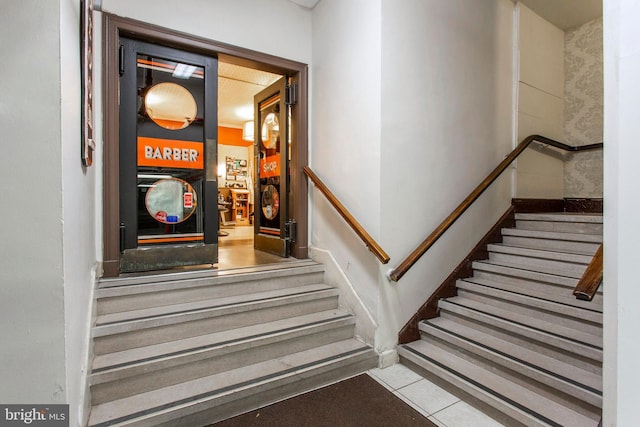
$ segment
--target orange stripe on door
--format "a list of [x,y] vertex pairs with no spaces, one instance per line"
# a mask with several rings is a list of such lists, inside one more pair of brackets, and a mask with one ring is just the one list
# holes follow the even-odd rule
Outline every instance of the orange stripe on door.
[[138,238],[138,244],[141,245],[145,244],[164,243],[180,242],[199,241],[203,241],[205,237],[201,236],[187,236],[185,237],[169,237],[161,238],[157,237],[147,238]]

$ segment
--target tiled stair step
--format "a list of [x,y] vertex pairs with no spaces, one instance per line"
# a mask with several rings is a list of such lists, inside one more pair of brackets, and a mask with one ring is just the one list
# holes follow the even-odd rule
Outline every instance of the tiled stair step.
[[602,241],[602,235],[580,234],[549,232],[514,229],[502,229],[502,238],[505,245],[525,247],[529,248],[589,255],[593,255]]
[[544,396],[537,394],[518,384],[514,383],[487,369],[483,369],[468,361],[453,355],[445,350],[419,339],[418,341],[402,346],[398,350],[402,360],[422,371],[439,377],[453,386],[458,388],[478,400],[494,408],[498,411],[527,426],[535,426],[594,427],[598,424],[599,416],[581,413],[568,408]]
[[571,289],[551,285],[539,282],[526,281],[516,284],[502,282],[500,275],[494,275],[491,279],[484,277],[470,277],[458,282],[458,286],[468,286],[478,285],[477,292],[489,292],[492,290],[503,291],[507,292],[511,295],[519,295],[532,297],[540,300],[553,302],[561,305],[565,307],[569,306],[578,308],[582,311],[589,311],[595,313],[596,318],[591,315],[583,314],[590,319],[601,319],[596,323],[601,323],[602,315],[602,297],[601,292],[595,296],[592,301],[588,301],[578,300],[572,293]]
[[586,223],[601,224],[603,221],[603,216],[600,214],[574,213],[556,213],[553,212],[549,213],[515,213],[515,220],[544,221],[578,223]]
[[597,334],[602,334],[602,313],[595,311],[561,303],[545,299],[537,298],[517,293],[494,288],[475,283],[471,280],[458,280],[457,285],[459,295],[485,302],[491,305],[494,300],[497,304],[497,308],[505,304],[512,305],[521,313],[544,319],[548,313],[552,315],[547,318],[560,321],[567,320],[579,328],[581,324],[587,325],[581,330],[588,331],[593,330]]
[[[522,269],[515,265],[510,265],[502,263],[499,264],[488,260],[476,261],[472,263],[474,273],[474,277],[479,277],[502,282],[525,286],[530,286],[532,282],[538,282],[541,284],[565,288],[572,293],[580,279],[570,277],[545,273]],[[602,292],[601,287],[597,292]]]
[[93,329],[95,354],[99,355],[199,335],[282,319],[305,314],[337,308],[338,291],[334,288],[321,284],[230,297],[213,300],[208,300],[99,316]]
[[512,235],[504,235],[501,242],[505,245],[518,247],[553,251],[586,255],[593,256],[599,247],[599,243],[586,243],[564,240],[557,240],[534,238],[514,236]]
[[485,272],[490,273],[497,273],[509,277],[513,277],[517,279],[522,279],[547,283],[558,286],[563,286],[573,290],[578,282],[579,277],[572,277],[565,274],[555,274],[552,272],[542,271],[538,271],[531,269],[533,267],[523,268],[524,266],[504,261],[499,262],[491,260],[485,260],[481,261],[473,261],[472,266],[475,275],[478,271],[480,274]]
[[201,271],[101,280],[96,291],[97,305],[97,314],[99,315],[174,304],[225,297],[303,285],[321,283],[323,279],[324,265],[306,261],[287,264],[288,268],[275,269],[271,266],[215,271]]
[[354,337],[355,318],[345,311],[337,309],[257,325],[225,331],[98,356],[94,360],[92,373],[90,377],[92,401],[94,405],[197,378],[282,356]]
[[[580,221],[566,221],[566,218],[561,216],[548,216],[544,217],[518,214],[516,214],[516,228],[521,229],[570,233],[597,234],[602,234],[603,230],[602,221],[602,217],[589,217],[585,216],[579,217]],[[593,221],[585,221],[586,218]]]
[[567,394],[596,407],[602,407],[602,381],[601,376],[582,369],[569,362],[564,362],[544,354],[521,347],[482,331],[464,325],[449,319],[441,318],[435,318],[422,321],[419,326],[424,340],[432,336],[473,355],[488,360],[492,365],[504,367]]
[[554,261],[573,264],[588,265],[594,257],[586,255],[569,253],[558,251],[550,251],[535,249],[518,247],[509,245],[499,244],[489,244],[487,248],[489,252],[499,253],[538,259],[543,262]]
[[90,415],[89,426],[190,426],[205,425],[240,414],[315,388],[362,372],[376,366],[377,357],[371,348],[357,340],[351,339],[330,344],[247,366],[94,406]]
[[[554,261],[548,258],[539,258],[522,254],[509,253],[513,251],[507,251],[508,246],[499,246],[500,251],[489,251],[489,260],[502,265],[515,265],[526,270],[535,271],[577,278],[581,278],[589,263],[579,263],[559,261]],[[515,248],[524,251],[535,251],[530,249]],[[498,245],[491,245],[495,250]],[[544,253],[549,254],[549,252]]]
[[[585,359],[580,366],[596,373],[602,361],[602,348],[586,344],[581,341],[556,334],[545,328],[546,323],[536,322],[532,319],[526,319],[526,323],[519,323],[472,308],[457,304],[448,300],[439,300],[440,316],[451,319],[460,319],[461,322],[495,334],[516,344],[534,348],[548,347],[549,351],[544,354],[553,354],[565,361],[576,356]],[[589,337],[591,341],[596,341],[599,337]],[[485,310],[490,307],[477,307]],[[569,354],[570,358],[562,355]]]
[[511,307],[492,305],[462,296],[457,296],[444,300],[447,304],[451,304],[509,322],[546,332],[562,338],[593,347],[602,350],[602,335],[580,331],[572,327],[567,326],[556,320],[556,316],[549,314],[543,318],[529,315],[523,311],[521,307]]

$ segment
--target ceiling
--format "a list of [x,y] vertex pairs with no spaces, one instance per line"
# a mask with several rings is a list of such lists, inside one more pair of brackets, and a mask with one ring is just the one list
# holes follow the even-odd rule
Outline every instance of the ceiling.
[[602,16],[602,4],[603,0],[518,0],[531,9],[537,14],[559,28],[565,30],[579,26],[585,23]]
[[270,73],[227,63],[220,62],[218,70],[218,121],[220,126],[240,128],[244,122],[253,119],[253,101],[254,95],[280,78],[280,75]]

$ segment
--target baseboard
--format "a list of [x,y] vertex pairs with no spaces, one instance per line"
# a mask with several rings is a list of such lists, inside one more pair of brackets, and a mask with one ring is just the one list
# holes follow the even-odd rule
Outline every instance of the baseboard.
[[387,350],[379,354],[379,359],[378,368],[383,369],[389,367],[399,362],[399,357],[398,353],[396,349]]
[[353,286],[331,253],[326,250],[311,247],[309,251],[310,257],[315,261],[325,266],[325,283],[335,287],[340,290],[339,305],[353,314],[356,318],[356,336],[368,345],[374,346],[375,336],[375,332],[377,328],[377,323],[358,295]]
[[564,212],[564,199],[545,199],[523,198],[514,198],[512,201],[512,205],[516,213],[529,213],[552,212]]
[[515,219],[514,208],[512,205],[503,215],[491,229],[462,261],[418,310],[414,316],[407,322],[398,334],[398,343],[402,344],[415,341],[420,339],[420,334],[418,325],[421,320],[432,318],[438,316],[438,299],[451,297],[456,295],[456,283],[458,279],[469,277],[473,274],[472,267],[473,261],[480,260],[488,258],[487,245],[493,243],[498,243],[502,242],[502,238],[501,229],[515,226]]
[[580,213],[592,213],[603,214],[603,199],[569,198],[565,198],[565,212]]
[[590,213],[597,213],[601,214],[603,211],[603,199],[587,198],[544,199],[524,198],[515,198],[511,201],[516,213],[529,213],[552,212]]

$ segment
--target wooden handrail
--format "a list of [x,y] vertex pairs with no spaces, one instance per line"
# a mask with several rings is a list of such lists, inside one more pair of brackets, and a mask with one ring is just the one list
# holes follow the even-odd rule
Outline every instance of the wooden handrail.
[[603,273],[603,244],[600,245],[593,258],[573,292],[577,299],[581,300],[590,301],[592,300],[602,281]]
[[390,280],[397,282],[435,243],[471,205],[507,168],[534,140],[554,147],[573,152],[597,149],[603,147],[602,143],[574,147],[539,135],[530,135],[521,142],[517,146],[455,209],[450,215],[446,217],[434,231],[404,260],[394,269],[389,274]]
[[303,171],[320,191],[334,207],[338,212],[361,239],[367,247],[378,259],[383,265],[389,262],[390,258],[379,245],[366,231],[322,181],[308,166],[304,166]]

